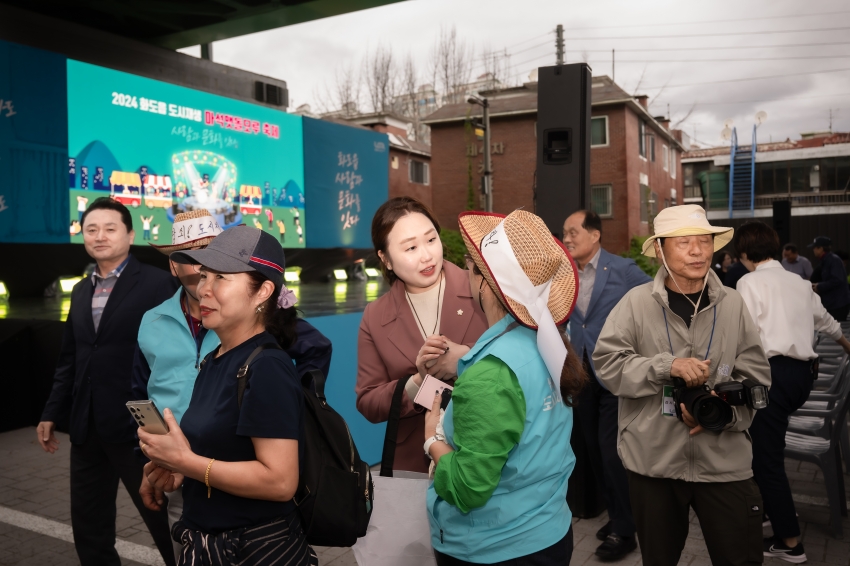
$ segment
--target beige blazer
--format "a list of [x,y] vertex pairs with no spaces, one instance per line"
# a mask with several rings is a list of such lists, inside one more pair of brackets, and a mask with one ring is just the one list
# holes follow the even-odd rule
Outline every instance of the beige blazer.
[[[424,342],[407,300],[403,282],[398,279],[386,294],[366,307],[359,330],[358,347],[358,367],[356,384],[357,408],[370,422],[377,423],[387,421],[397,379],[417,373],[415,363],[417,355]],[[467,272],[444,260],[445,286],[441,317],[440,333],[452,341],[471,347],[488,327],[484,313],[471,295]],[[415,406],[405,391],[398,432],[394,469],[427,472],[429,461],[423,452],[424,436],[424,410]]]

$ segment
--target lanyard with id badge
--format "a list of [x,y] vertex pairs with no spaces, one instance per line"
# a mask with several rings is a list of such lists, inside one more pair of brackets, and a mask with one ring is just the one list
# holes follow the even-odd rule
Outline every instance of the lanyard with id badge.
[[[667,416],[678,417],[674,394],[674,385],[663,385],[662,415]],[[713,323],[709,341],[704,360],[708,361],[716,325],[716,304],[713,309]],[[671,355],[675,357],[666,314],[666,310],[662,307]]]

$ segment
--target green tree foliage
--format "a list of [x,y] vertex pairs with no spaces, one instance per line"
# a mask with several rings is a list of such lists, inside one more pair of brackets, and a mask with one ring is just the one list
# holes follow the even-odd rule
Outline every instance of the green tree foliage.
[[629,250],[621,255],[634,260],[639,268],[645,272],[649,276],[654,278],[659,268],[659,264],[655,259],[642,255],[642,247],[647,238],[648,237],[631,237]]
[[440,235],[444,250],[444,258],[454,264],[465,270],[464,256],[467,252],[467,248],[459,231],[445,228],[442,228]]

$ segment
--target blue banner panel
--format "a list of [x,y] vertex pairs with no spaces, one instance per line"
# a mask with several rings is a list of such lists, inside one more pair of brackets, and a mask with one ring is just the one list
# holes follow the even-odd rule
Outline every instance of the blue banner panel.
[[65,243],[69,241],[67,186],[68,150],[66,88],[66,58],[56,54],[11,43],[0,41],[0,242],[26,243]]
[[389,171],[389,143],[387,135],[369,130],[345,126],[322,120],[304,118],[303,125],[305,166],[304,171],[306,201],[310,202],[310,222],[306,227],[308,248],[371,248],[371,221],[378,207],[388,199]]
[[331,341],[333,346],[333,355],[325,391],[328,403],[346,420],[362,460],[372,465],[380,462],[382,452],[386,423],[372,424],[357,411],[356,404],[355,386],[357,369],[357,340],[362,313],[349,314],[310,318],[306,319]]

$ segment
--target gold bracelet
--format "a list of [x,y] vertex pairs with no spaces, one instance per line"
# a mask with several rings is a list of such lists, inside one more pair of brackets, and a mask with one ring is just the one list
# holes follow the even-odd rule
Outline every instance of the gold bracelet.
[[204,478],[205,484],[208,489],[208,498],[212,497],[211,496],[211,487],[209,481],[209,473],[215,459],[214,458],[209,460],[209,462],[207,466]]

